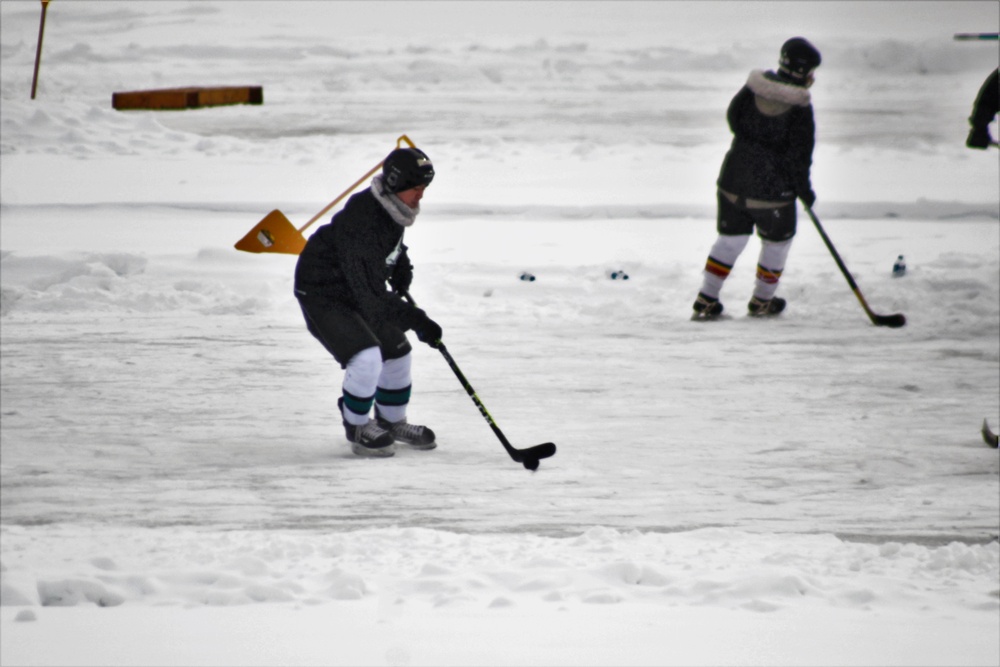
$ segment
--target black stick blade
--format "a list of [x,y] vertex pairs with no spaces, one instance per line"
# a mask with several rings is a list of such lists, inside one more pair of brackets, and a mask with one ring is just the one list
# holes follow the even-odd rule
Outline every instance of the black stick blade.
[[509,452],[513,460],[520,463],[534,463],[534,468],[527,466],[530,470],[537,468],[537,463],[542,459],[554,456],[556,452],[556,445],[550,442],[522,449],[517,449],[511,448]]
[[892,328],[898,328],[903,327],[906,323],[906,317],[902,314],[895,314],[891,315],[873,315],[872,318],[873,323],[878,326],[886,326]]
[[992,432],[986,419],[984,419],[981,431],[984,440],[990,447],[997,448],[1000,444],[1000,438],[997,434]]

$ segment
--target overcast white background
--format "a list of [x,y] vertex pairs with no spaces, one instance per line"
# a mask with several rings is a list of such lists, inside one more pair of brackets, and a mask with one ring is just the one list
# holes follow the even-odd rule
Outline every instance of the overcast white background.
[[[1000,426],[1000,240],[997,154],[964,147],[973,98],[998,57],[996,42],[957,42],[953,33],[997,30],[997,3],[657,3],[54,2],[49,6],[37,100],[29,99],[41,3],[0,3],[0,372],[0,576],[0,660],[5,664],[573,664],[996,664],[1000,658],[1000,460],[978,434],[983,420]],[[406,239],[417,271],[412,293],[444,328],[446,343],[509,439],[519,448],[553,440],[560,450],[531,474],[509,459],[438,353],[417,343],[411,416],[439,432],[439,449],[370,462],[351,456],[334,408],[342,373],[305,330],[290,288],[294,257],[239,253],[232,245],[275,207],[299,227],[387,154],[404,132],[432,156],[438,174]],[[708,326],[687,321],[714,232],[714,180],[730,140],[724,109],[752,68],[774,68],[781,41],[804,34],[824,53],[813,94],[818,138],[813,175],[818,214],[874,311],[907,315],[902,330],[873,327],[804,213],[779,292],[790,304],[780,319],[746,319],[757,245],[753,240],[722,293],[731,317]],[[110,105],[115,91],[209,85],[262,85],[265,104],[175,112],[117,112]],[[899,253],[910,265],[903,279],[889,273]]]

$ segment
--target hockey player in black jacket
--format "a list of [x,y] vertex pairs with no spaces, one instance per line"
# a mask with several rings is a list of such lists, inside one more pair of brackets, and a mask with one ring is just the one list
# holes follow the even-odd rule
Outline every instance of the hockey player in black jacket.
[[[419,449],[432,449],[436,446],[434,433],[428,427],[407,423],[406,411],[411,391],[411,348],[404,331],[414,330],[419,340],[436,348],[443,331],[425,312],[400,298],[412,281],[412,268],[403,239],[405,229],[415,222],[423,192],[435,176],[433,166],[426,154],[412,147],[393,150],[368,188],[352,196],[342,210],[310,237],[298,260],[295,275],[295,291],[309,330],[345,370],[342,392],[338,402],[347,437],[355,454],[365,456],[393,456],[398,441]],[[374,405],[375,419],[369,418]],[[385,287],[388,280],[394,291]]]
[[984,150],[996,143],[992,138],[989,127],[1000,111],[1000,69],[995,69],[987,78],[982,85],[973,105],[973,112],[969,119],[971,127],[966,143],[969,148]]
[[717,239],[711,250],[705,267],[702,286],[693,307],[695,319],[709,319],[722,313],[723,307],[719,299],[722,287],[736,260],[745,248],[755,228],[762,241],[753,294],[747,308],[752,316],[774,315],[784,310],[785,300],[774,295],[796,230],[796,198],[811,208],[815,200],[810,174],[815,137],[815,128],[809,88],[813,82],[813,72],[821,62],[820,54],[807,40],[797,37],[786,41],[781,50],[778,71],[752,70],[746,84],[731,101],[727,116],[734,137],[717,179],[718,193]]

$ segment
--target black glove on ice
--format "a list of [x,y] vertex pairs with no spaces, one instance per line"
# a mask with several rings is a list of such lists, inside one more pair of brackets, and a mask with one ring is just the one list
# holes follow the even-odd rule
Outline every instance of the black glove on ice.
[[411,328],[416,334],[418,339],[433,348],[437,348],[443,334],[441,327],[435,322],[429,318],[425,312],[418,308],[414,308],[413,321]]

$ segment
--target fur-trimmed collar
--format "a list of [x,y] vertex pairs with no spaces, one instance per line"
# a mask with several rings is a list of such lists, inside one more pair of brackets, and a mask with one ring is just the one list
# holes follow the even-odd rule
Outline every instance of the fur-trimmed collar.
[[770,77],[762,70],[752,70],[746,84],[755,95],[777,102],[794,106],[809,106],[811,102],[810,91],[806,88],[786,83]]
[[374,176],[371,185],[371,190],[376,199],[390,215],[396,223],[404,227],[408,227],[414,224],[417,215],[420,211],[419,205],[414,208],[408,206],[394,194],[385,192],[381,174]]

